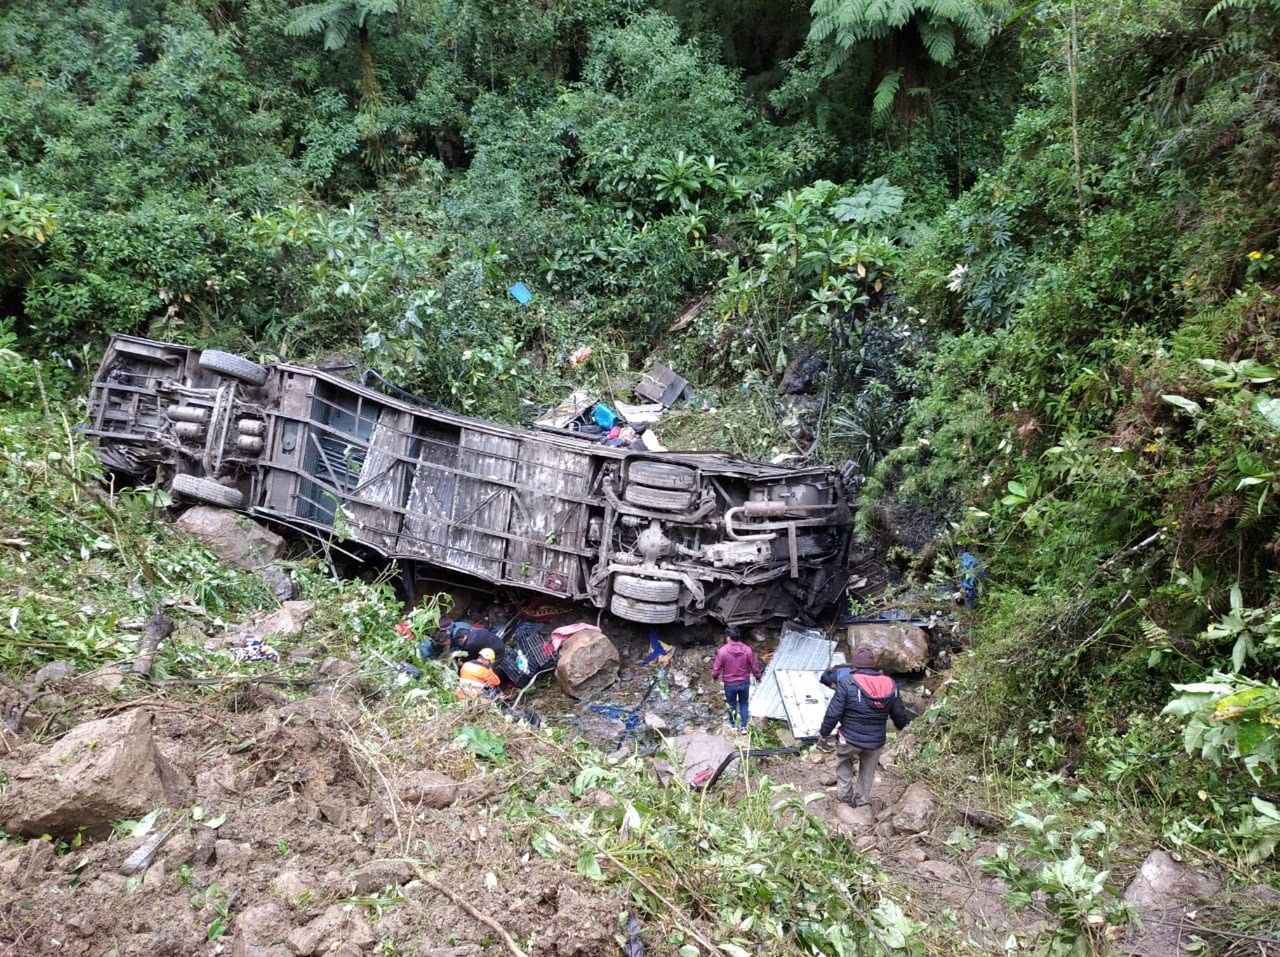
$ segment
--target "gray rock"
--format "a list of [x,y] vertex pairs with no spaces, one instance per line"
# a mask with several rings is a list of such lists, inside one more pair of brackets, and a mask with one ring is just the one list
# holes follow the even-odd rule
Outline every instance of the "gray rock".
[[66,680],[75,676],[77,667],[70,661],[59,660],[48,663],[37,670],[28,683],[31,690],[38,691],[50,683]]
[[1122,952],[1137,957],[1164,957],[1182,952],[1182,933],[1177,925],[1189,911],[1213,896],[1222,888],[1219,882],[1175,861],[1163,850],[1154,850],[1148,856],[1124,893],[1124,900],[1136,908],[1145,925],[1141,932],[1134,932],[1121,946]]
[[289,906],[297,905],[303,895],[314,889],[314,882],[307,879],[301,872],[294,870],[286,870],[278,874],[271,884],[273,893]]
[[274,562],[255,570],[257,576],[268,585],[277,599],[281,601],[291,600],[297,597],[298,589],[286,568]]
[[238,842],[227,839],[216,839],[214,844],[215,850],[214,854],[219,868],[230,871],[244,868],[253,859],[253,850],[251,844]]
[[867,804],[856,808],[842,802],[838,802],[835,811],[835,816],[839,822],[850,827],[869,828],[873,826],[875,822],[871,807]]
[[247,571],[262,568],[281,556],[286,544],[281,537],[246,516],[228,510],[202,505],[189,508],[177,519],[176,526],[198,540],[229,565]]
[[850,656],[859,648],[869,648],[875,657],[877,667],[886,672],[893,674],[913,673],[925,670],[929,653],[927,636],[921,628],[906,623],[888,622],[850,625],[848,629]]
[[151,715],[143,708],[119,716],[81,724],[57,741],[16,774],[0,800],[0,823],[9,832],[36,837],[45,833],[61,836],[72,834],[79,828],[100,829],[117,820],[141,817],[155,807],[173,806],[180,803],[185,783],[158,751],[151,730]]
[[704,771],[714,772],[726,756],[737,750],[737,744],[727,736],[702,733],[693,733],[670,738],[666,742],[674,754],[680,757],[682,766],[682,774],[687,783],[693,784]]
[[229,646],[239,646],[249,637],[265,640],[275,637],[291,637],[300,633],[314,611],[314,603],[310,601],[285,601],[278,609],[257,616],[241,624],[223,640]]
[[918,833],[927,829],[936,813],[936,805],[932,792],[922,784],[913,783],[906,790],[895,807],[891,820],[894,830],[900,833]]

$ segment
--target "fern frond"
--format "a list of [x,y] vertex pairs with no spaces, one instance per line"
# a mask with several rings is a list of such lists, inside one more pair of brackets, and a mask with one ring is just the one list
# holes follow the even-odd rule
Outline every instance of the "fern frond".
[[898,92],[902,77],[902,70],[896,70],[884,76],[878,84],[873,95],[872,108],[872,117],[880,120],[887,115],[893,104]]
[[948,67],[953,62],[956,50],[956,36],[952,25],[945,21],[936,21],[931,17],[925,17],[918,20],[917,24],[919,33],[927,54],[934,62]]
[[312,3],[297,7],[283,29],[287,36],[300,36],[323,31],[339,5],[331,0],[327,2]]

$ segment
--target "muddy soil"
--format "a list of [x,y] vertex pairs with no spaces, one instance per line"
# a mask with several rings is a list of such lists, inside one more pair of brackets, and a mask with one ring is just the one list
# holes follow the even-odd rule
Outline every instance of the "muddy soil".
[[[136,705],[155,714],[154,734],[160,751],[189,781],[190,806],[156,821],[156,828],[174,828],[147,872],[129,879],[119,872],[126,857],[142,840],[124,835],[97,841],[32,841],[0,847],[0,953],[8,957],[43,954],[84,955],[301,954],[418,953],[495,953],[493,932],[420,879],[419,867],[478,911],[496,918],[517,939],[534,938],[533,955],[616,955],[613,938],[624,903],[616,894],[530,852],[527,832],[498,818],[497,795],[486,791],[474,757],[450,747],[455,721],[404,729],[387,742],[367,716],[339,698],[314,698],[238,714],[216,708],[144,699]],[[448,774],[460,783],[454,804],[438,809],[404,800],[412,779],[426,768]],[[0,768],[12,779],[38,745],[28,744],[0,760]],[[506,740],[513,761],[542,742],[515,729]],[[410,852],[421,864],[404,863]]]

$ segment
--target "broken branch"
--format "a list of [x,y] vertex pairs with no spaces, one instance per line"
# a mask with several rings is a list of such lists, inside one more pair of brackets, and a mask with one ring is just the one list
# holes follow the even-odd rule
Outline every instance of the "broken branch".
[[132,674],[150,677],[154,657],[161,641],[173,632],[175,626],[172,620],[164,616],[161,605],[158,603],[154,606],[152,616],[143,634],[140,644],[139,653],[132,668]]
[[406,861],[413,869],[418,878],[429,887],[446,897],[470,916],[496,933],[514,957],[528,957],[511,936],[497,921],[481,912],[465,900],[461,898],[444,885],[429,876],[423,867],[415,861]]

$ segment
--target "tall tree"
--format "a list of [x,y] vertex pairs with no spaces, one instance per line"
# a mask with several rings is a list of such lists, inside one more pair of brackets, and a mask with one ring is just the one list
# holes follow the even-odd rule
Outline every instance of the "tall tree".
[[370,38],[370,23],[373,17],[396,14],[399,10],[398,0],[322,0],[315,3],[307,3],[297,8],[285,29],[286,35],[297,36],[319,33],[323,35],[325,50],[332,51],[344,49],[354,34],[361,63],[363,99],[373,103],[379,99],[381,90],[373,61]]

